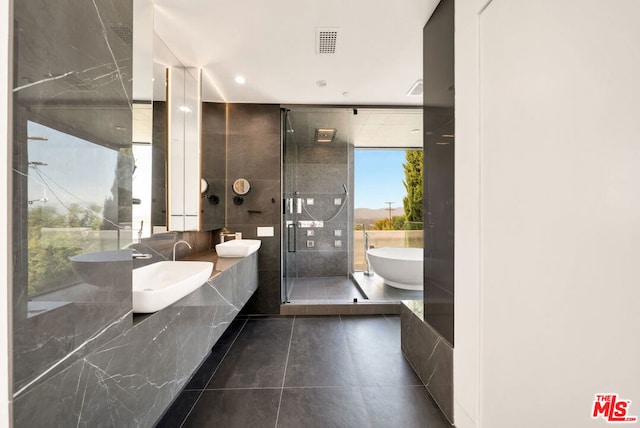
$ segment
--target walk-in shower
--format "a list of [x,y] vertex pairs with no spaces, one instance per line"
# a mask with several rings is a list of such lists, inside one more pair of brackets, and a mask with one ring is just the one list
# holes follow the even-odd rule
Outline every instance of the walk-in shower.
[[[373,108],[292,106],[282,110],[283,149],[282,182],[283,211],[282,216],[282,302],[349,303],[375,300],[399,302],[402,298],[421,298],[420,291],[409,291],[410,295],[401,294],[407,290],[389,289],[366,263],[366,248],[397,242],[399,246],[422,246],[414,243],[414,235],[422,237],[422,230],[391,231],[369,230],[378,217],[365,220],[356,217],[355,194],[366,190],[355,188],[355,150],[392,150],[403,153],[407,149],[422,149],[422,136],[420,130],[422,119],[422,110],[418,108]],[[402,202],[401,190],[395,197]],[[368,293],[361,284],[374,291]]]
[[283,289],[282,298],[284,302],[293,300],[338,300],[349,301],[360,296],[355,287],[348,286],[353,257],[352,252],[353,228],[353,198],[349,191],[353,185],[353,148],[349,133],[351,109],[341,108],[311,108],[297,107],[283,110],[284,143],[283,148]]

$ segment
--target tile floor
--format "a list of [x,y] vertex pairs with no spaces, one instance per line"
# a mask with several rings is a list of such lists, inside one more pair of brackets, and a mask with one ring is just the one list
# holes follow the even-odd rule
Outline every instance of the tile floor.
[[296,303],[309,302],[315,303],[324,302],[352,302],[354,298],[361,300],[365,298],[351,279],[346,276],[338,277],[306,277],[294,279],[289,292],[289,300]]
[[379,302],[389,302],[398,303],[402,300],[420,300],[424,297],[422,291],[403,290],[384,284],[382,278],[376,275],[368,276],[359,271],[353,274],[353,279],[346,277],[315,277],[297,278],[293,280],[289,292],[289,300],[298,303],[321,303],[352,302],[354,298]]
[[435,405],[403,356],[400,349],[400,320],[398,316],[258,317],[238,317],[229,327],[200,368],[158,424],[157,428],[172,427],[355,427],[445,428],[450,426]]

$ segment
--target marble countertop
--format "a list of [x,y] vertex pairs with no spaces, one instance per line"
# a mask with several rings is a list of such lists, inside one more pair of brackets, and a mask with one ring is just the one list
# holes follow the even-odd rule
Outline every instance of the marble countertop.
[[215,251],[208,251],[210,252],[201,253],[193,255],[190,255],[182,259],[186,261],[209,261],[214,263],[214,269],[209,279],[213,278],[222,272],[228,269],[244,259],[242,258],[220,258]]

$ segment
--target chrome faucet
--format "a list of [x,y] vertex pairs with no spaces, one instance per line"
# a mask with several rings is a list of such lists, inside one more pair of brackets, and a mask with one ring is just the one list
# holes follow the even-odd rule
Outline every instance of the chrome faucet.
[[176,259],[176,247],[180,244],[186,244],[190,250],[191,249],[192,249],[191,245],[186,241],[185,240],[181,240],[174,243],[173,248],[173,261],[177,260]]
[[135,259],[148,259],[152,258],[152,255],[147,253],[140,253],[136,248],[132,249],[132,258]]

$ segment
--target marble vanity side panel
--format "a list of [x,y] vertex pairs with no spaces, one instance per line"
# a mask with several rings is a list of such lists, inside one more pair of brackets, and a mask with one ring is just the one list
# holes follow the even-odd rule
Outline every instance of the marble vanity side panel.
[[[14,406],[14,427],[59,426],[91,426],[152,427],[180,391],[257,287],[257,255],[251,255],[210,280],[200,288],[169,307],[147,318],[128,331],[18,398]],[[41,403],[57,403],[44,407]]]
[[416,314],[404,301],[401,306],[401,347],[403,354],[449,421],[453,422],[453,348],[432,328],[423,320],[423,313]]

